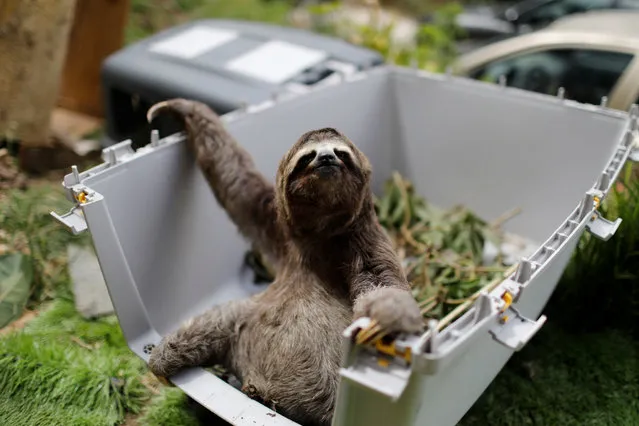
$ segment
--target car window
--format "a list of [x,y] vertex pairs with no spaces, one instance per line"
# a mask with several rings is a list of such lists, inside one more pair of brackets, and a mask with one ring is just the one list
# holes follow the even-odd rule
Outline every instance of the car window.
[[521,14],[518,20],[518,24],[523,24],[530,25],[535,27],[549,24],[561,17],[576,13],[585,12],[591,10],[609,9],[613,7],[613,0],[556,0],[544,4]]
[[562,86],[565,91],[565,97],[582,103],[599,104],[603,96],[608,96],[619,78],[634,56],[630,54],[597,50],[579,49],[555,49],[544,51],[527,53],[492,62],[470,74],[471,78],[498,83],[500,76],[504,76],[508,86],[551,95],[555,95]]
[[617,0],[616,3],[616,7],[620,9],[634,9],[639,10],[639,0]]

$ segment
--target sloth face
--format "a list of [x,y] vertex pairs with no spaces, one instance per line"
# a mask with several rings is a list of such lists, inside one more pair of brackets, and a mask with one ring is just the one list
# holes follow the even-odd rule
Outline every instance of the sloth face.
[[334,180],[344,176],[343,174],[354,170],[356,166],[352,150],[343,141],[336,139],[329,139],[308,143],[301,148],[292,159],[293,169],[289,177],[291,179],[308,178],[312,176],[319,181],[323,181]]
[[303,211],[305,216],[311,213],[319,215],[327,215],[345,213],[355,213],[361,206],[363,198],[367,195],[370,173],[370,166],[367,159],[348,138],[332,128],[325,128],[304,133],[281,162],[278,178],[279,187],[290,210]]

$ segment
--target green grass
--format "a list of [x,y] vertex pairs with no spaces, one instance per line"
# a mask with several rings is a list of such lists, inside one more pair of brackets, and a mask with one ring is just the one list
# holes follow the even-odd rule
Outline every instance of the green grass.
[[182,426],[198,426],[199,422],[195,415],[190,409],[188,405],[188,399],[185,393],[178,388],[168,388],[163,388],[160,395],[154,397],[144,415],[139,418],[138,422],[140,426],[157,426],[161,425]]
[[521,352],[516,354],[463,419],[458,426],[522,426],[526,425],[605,426],[639,425],[639,344],[627,335],[611,330],[596,333],[578,334],[566,333],[550,321]]
[[39,402],[35,404],[31,401],[26,401],[0,394],[0,420],[3,425],[20,426],[32,426],[36,425],[57,426],[98,426],[109,424],[100,413],[90,411],[85,409],[69,408],[62,408],[55,404]]
[[[0,340],[0,389],[2,389],[3,406],[16,409],[0,410],[0,424],[48,425],[69,415],[96,425],[113,425],[122,420],[127,412],[137,413],[148,398],[149,393],[140,380],[146,369],[144,362],[128,350],[117,321],[113,317],[88,321],[78,315],[71,300],[60,299],[54,302],[39,316],[30,322],[22,331],[11,333]],[[21,423],[8,422],[15,416],[22,412]]]
[[574,255],[563,276],[552,303],[548,307],[549,315],[560,320],[564,326],[576,331],[585,330],[601,330],[612,327],[629,332],[639,339],[639,258],[639,180],[635,173],[639,168],[629,163],[614,189],[610,191],[600,210],[605,218],[612,220],[622,217],[622,223],[613,237],[608,241],[601,241],[586,233],[582,239]]
[[50,212],[65,213],[70,209],[71,203],[65,199],[61,184],[57,183],[36,183],[25,191],[15,189],[7,191],[0,200],[0,244],[4,244],[12,250],[28,255],[31,260],[34,279],[29,306],[32,307],[43,301],[50,300],[58,295],[70,296],[69,279],[66,260],[66,247],[71,242],[82,245],[89,244],[91,237],[87,234],[73,235],[50,216]]

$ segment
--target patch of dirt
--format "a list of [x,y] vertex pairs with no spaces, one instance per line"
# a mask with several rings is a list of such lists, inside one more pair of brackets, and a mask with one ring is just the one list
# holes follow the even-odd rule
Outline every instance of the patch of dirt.
[[136,415],[131,413],[127,413],[121,426],[138,426],[138,422],[137,421],[138,415]]
[[23,170],[33,175],[44,175],[52,171],[58,171],[62,170],[69,174],[72,165],[77,165],[79,170],[81,171],[90,165],[100,163],[100,151],[93,146],[86,155],[80,155],[74,151],[75,146],[72,142],[66,141],[61,137],[52,139],[51,146],[44,147],[22,148],[20,152],[20,165]]
[[160,389],[165,385],[158,380],[158,379],[152,372],[148,371],[145,375],[143,375],[140,381],[152,394],[157,395],[160,393]]
[[0,336],[5,335],[13,331],[23,329],[27,324],[27,323],[37,317],[38,313],[37,311],[29,310],[30,311],[25,311],[21,317],[5,326],[4,328],[0,329]]
[[19,170],[16,159],[10,155],[8,150],[5,147],[0,150],[0,192],[15,188],[26,189],[27,185],[27,176]]

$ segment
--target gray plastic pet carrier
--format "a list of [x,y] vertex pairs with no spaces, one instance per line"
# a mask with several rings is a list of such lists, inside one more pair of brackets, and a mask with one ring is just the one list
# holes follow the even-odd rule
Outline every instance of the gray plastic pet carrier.
[[[102,141],[107,146],[125,139],[132,139],[134,148],[149,143],[149,126],[146,120],[146,112],[152,104],[169,98],[180,97],[200,100],[222,114],[239,108],[291,93],[304,93],[313,87],[329,84],[336,79],[383,63],[383,57],[377,52],[350,44],[340,39],[293,28],[245,21],[208,19],[192,21],[163,31],[130,45],[108,57],[102,67],[101,82],[105,106],[107,138]],[[177,129],[177,123],[163,116],[155,124],[162,137],[170,134]]]
[[[431,74],[412,69],[381,66],[287,99],[270,100],[223,116],[232,134],[252,153],[260,170],[274,180],[278,161],[300,135],[310,129],[331,126],[340,129],[355,142],[372,161],[374,190],[378,193],[394,169],[413,181],[417,192],[443,208],[462,203],[489,220],[517,206],[523,212],[507,223],[504,229],[535,241],[538,248],[494,290],[479,297],[468,311],[443,329],[426,331],[420,338],[396,340],[396,346],[412,350],[409,364],[399,356],[386,367],[377,363],[378,351],[352,344],[347,329],[343,338],[348,355],[344,358],[334,426],[394,426],[423,425],[452,426],[458,422],[500,371],[511,355],[527,343],[547,318],[540,316],[584,230],[606,240],[617,230],[620,219],[610,223],[596,212],[627,159],[637,157],[637,109],[627,113],[452,76]],[[104,150],[104,164],[78,174],[77,169],[63,179],[70,198],[78,204],[67,214],[55,217],[76,232],[90,230],[108,289],[130,349],[147,361],[150,347],[183,321],[216,304],[262,291],[242,258],[249,247],[218,204],[186,147],[181,132],[159,140],[155,132],[151,144],[134,152],[127,140]],[[172,382],[211,411],[234,425],[295,425],[200,367],[173,376]]]

